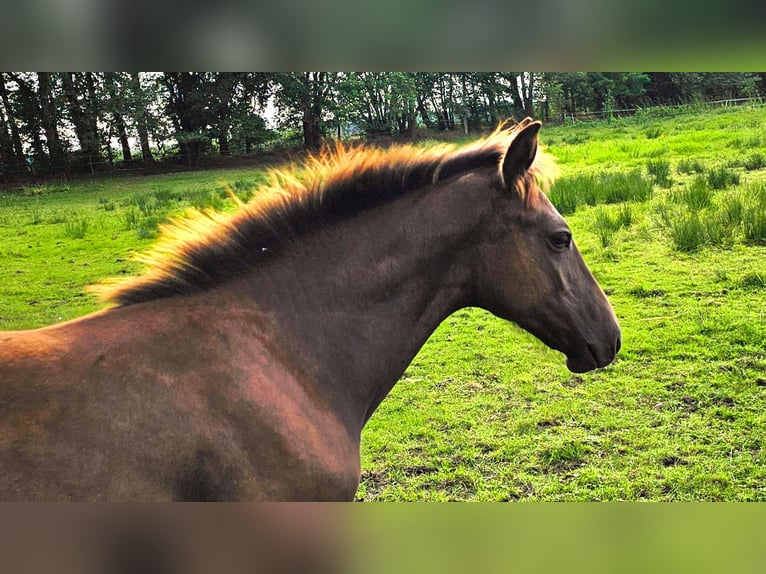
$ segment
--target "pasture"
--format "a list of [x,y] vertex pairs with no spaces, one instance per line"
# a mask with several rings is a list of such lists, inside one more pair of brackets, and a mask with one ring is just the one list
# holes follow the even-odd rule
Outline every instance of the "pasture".
[[[549,195],[568,220],[583,256],[613,304],[623,330],[623,349],[614,364],[604,370],[577,376],[565,369],[564,358],[513,326],[474,308],[460,311],[441,324],[363,432],[361,500],[766,500],[766,165],[766,107],[736,109],[652,110],[628,119],[543,128],[539,137],[561,167],[561,177]],[[50,185],[0,192],[0,330],[33,328],[74,318],[102,307],[84,288],[104,278],[141,272],[130,256],[155,242],[161,222],[190,208],[234,209],[227,188],[246,200],[265,176],[260,171],[243,169]]]

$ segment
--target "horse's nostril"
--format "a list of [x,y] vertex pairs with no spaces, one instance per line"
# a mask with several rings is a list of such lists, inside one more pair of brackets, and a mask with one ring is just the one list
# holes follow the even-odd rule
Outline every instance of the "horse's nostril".
[[615,342],[615,355],[620,351],[621,347],[621,336],[619,333],[618,335]]

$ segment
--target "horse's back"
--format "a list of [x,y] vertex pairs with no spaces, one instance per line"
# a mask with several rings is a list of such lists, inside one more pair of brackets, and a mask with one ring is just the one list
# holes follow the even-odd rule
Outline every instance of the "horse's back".
[[[138,474],[132,473],[125,463],[128,457],[117,457],[109,452],[113,426],[107,413],[97,405],[101,398],[98,385],[94,385],[93,369],[98,362],[83,345],[80,337],[65,327],[60,328],[0,333],[0,467],[0,500],[72,500],[117,498],[141,494],[140,498],[159,498],[161,493],[148,481],[138,479]],[[131,476],[132,489],[120,484],[120,477]]]
[[0,332],[0,500],[145,500],[340,499],[352,497],[358,480],[358,444],[323,405],[316,404],[293,374],[270,355],[266,345],[252,344],[244,348],[236,333],[200,328],[196,321],[177,322],[146,315],[138,308],[135,313],[103,314],[39,331]]

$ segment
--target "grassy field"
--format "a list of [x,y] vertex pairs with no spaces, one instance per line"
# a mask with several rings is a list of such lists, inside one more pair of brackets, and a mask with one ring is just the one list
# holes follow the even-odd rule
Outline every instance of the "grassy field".
[[[623,349],[614,365],[598,372],[575,376],[565,369],[563,357],[513,326],[473,308],[459,312],[443,322],[372,419],[363,435],[363,475],[358,497],[364,500],[766,500],[766,108],[652,110],[628,119],[543,128],[541,139],[558,160],[563,174],[550,196],[570,222],[583,255],[612,302],[623,328]],[[245,199],[263,176],[258,171],[236,170],[30,188],[0,197],[0,329],[30,328],[73,318],[100,307],[82,288],[104,277],[140,271],[129,256],[153,243],[160,220],[194,206],[229,209],[225,183]]]

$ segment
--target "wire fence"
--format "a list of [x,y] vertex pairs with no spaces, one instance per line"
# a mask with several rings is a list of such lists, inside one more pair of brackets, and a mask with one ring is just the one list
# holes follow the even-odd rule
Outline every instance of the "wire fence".
[[728,98],[702,101],[694,103],[668,104],[664,105],[630,108],[570,113],[562,113],[559,117],[560,123],[574,123],[585,121],[601,120],[611,118],[628,117],[643,113],[658,115],[663,111],[691,110],[722,107],[730,107],[748,104],[763,105],[766,101],[763,97],[748,97],[744,98]]

